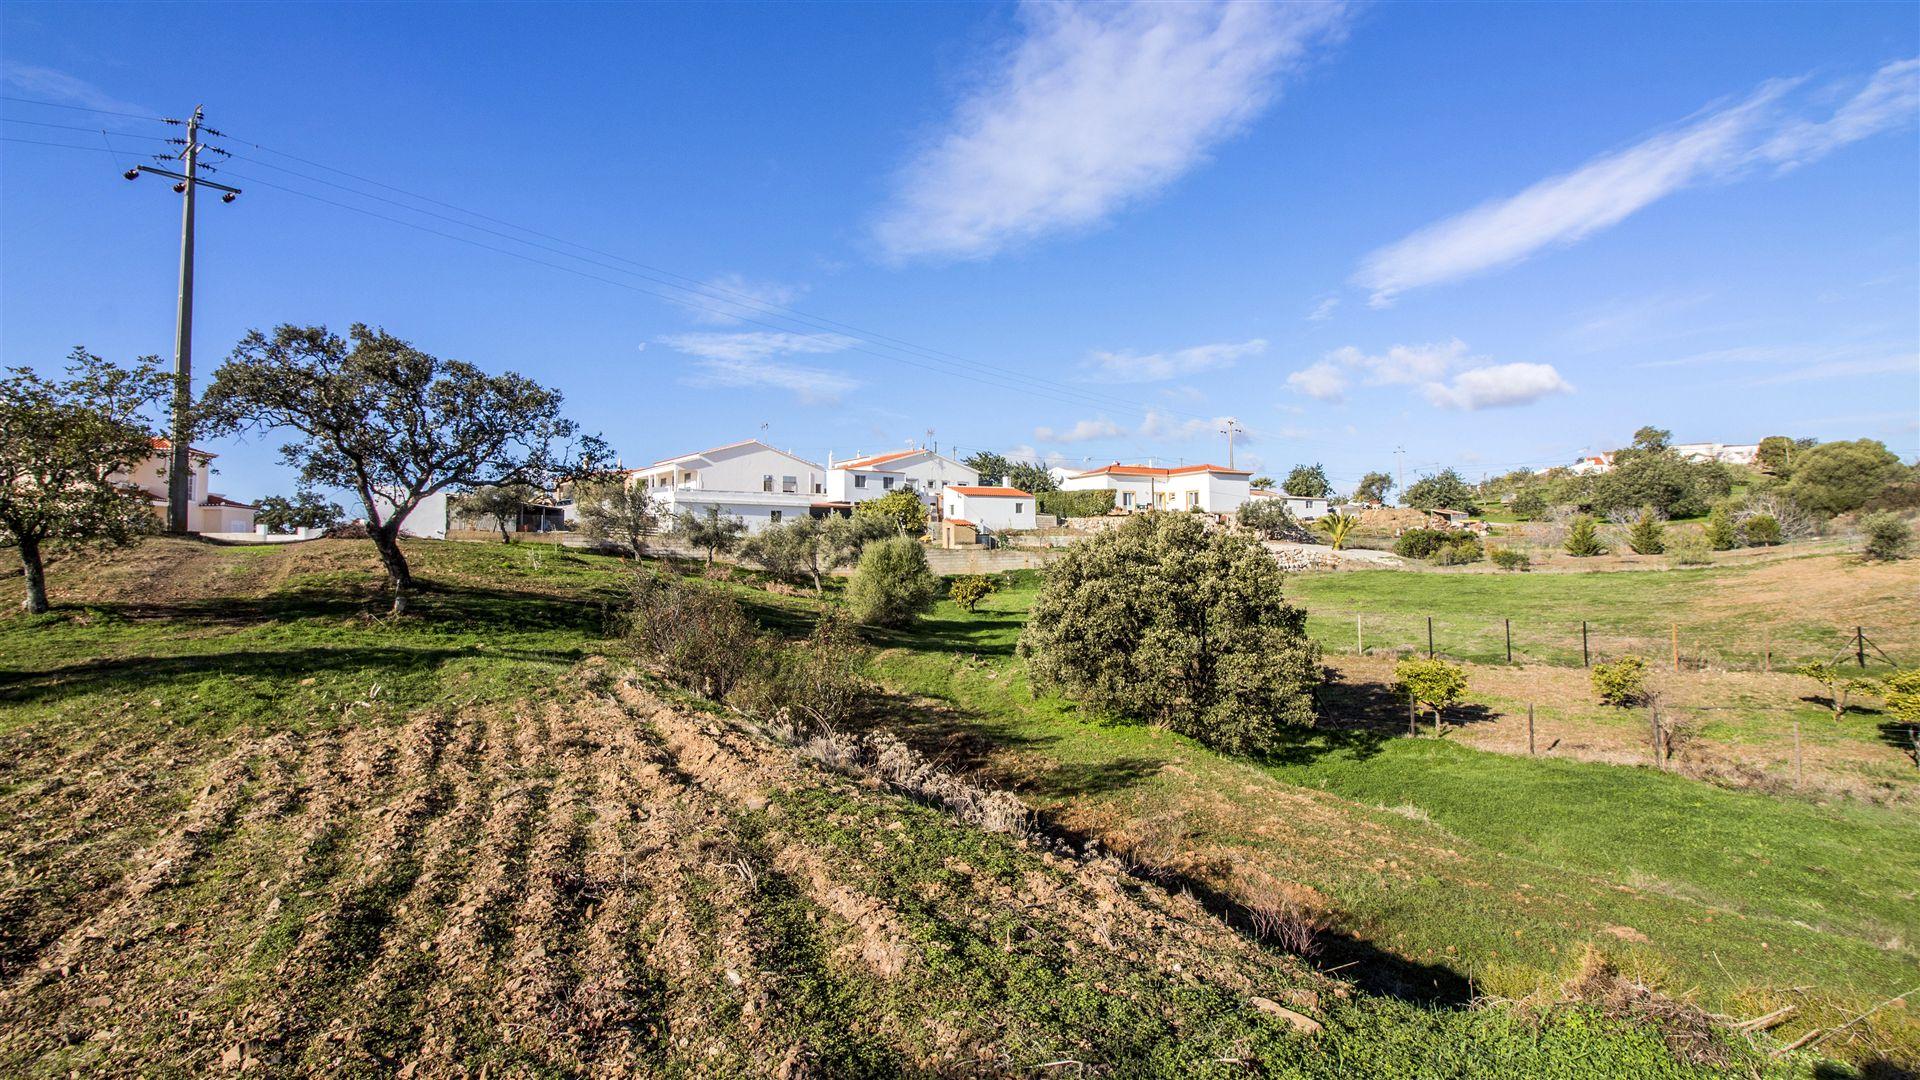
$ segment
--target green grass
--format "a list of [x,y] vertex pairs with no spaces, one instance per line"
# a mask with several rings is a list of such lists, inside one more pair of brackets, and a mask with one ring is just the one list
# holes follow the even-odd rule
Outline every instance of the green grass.
[[[378,574],[362,545],[340,543],[314,553],[172,542],[170,550],[217,582],[230,573],[236,580],[263,560],[307,557],[288,577],[256,592],[161,600],[145,599],[133,578],[126,592],[112,599],[61,603],[62,572],[55,575],[54,610],[43,616],[0,616],[0,733],[27,722],[147,713],[207,735],[241,726],[267,730],[324,726],[348,716],[396,717],[422,705],[494,701],[520,697],[555,679],[598,646],[628,573],[617,559],[533,545],[408,544],[419,586],[409,617],[387,618]],[[97,574],[115,574],[111,560]]]
[[[1356,612],[1366,648],[1427,648],[1427,617],[1433,617],[1435,651],[1457,659],[1502,663],[1506,657],[1506,620],[1511,620],[1515,661],[1578,665],[1583,661],[1581,622],[1588,623],[1589,647],[1595,657],[1632,653],[1667,658],[1677,624],[1683,660],[1758,669],[1770,647],[1777,671],[1806,660],[1852,653],[1853,627],[1860,625],[1903,665],[1920,662],[1909,605],[1920,574],[1863,567],[1848,556],[1825,555],[1792,560],[1784,569],[1778,564],[1674,570],[1629,570],[1599,573],[1441,573],[1391,569],[1293,575],[1287,584],[1290,597],[1309,612],[1309,632],[1329,650],[1352,651],[1356,646]],[[1829,579],[1833,588],[1787,604],[1757,592],[1749,603],[1737,597],[1760,574]]]
[[[1021,664],[1010,655],[1038,576],[1021,573],[970,616],[946,603],[912,632],[893,635],[871,669],[896,690],[947,700],[958,713],[930,723],[961,726],[991,746],[990,763],[1058,817],[1121,823],[1186,812],[1190,844],[1273,859],[1333,899],[1351,928],[1403,957],[1448,964],[1492,992],[1516,996],[1558,978],[1586,942],[1599,940],[1626,965],[1678,993],[1696,989],[1711,1006],[1738,1012],[1796,985],[1833,995],[1829,1015],[1874,1004],[1920,982],[1913,930],[1920,924],[1920,826],[1907,811],[1852,804],[1830,806],[1721,789],[1655,770],[1478,752],[1449,742],[1334,731],[1307,732],[1273,761],[1252,767],[1161,731],[1089,722],[1070,702],[1030,694]],[[1335,797],[1354,827],[1385,828],[1403,845],[1404,878],[1342,858],[1302,858],[1284,846],[1331,838],[1291,834],[1286,823],[1267,820],[1270,795],[1290,787],[1316,788]],[[1384,584],[1423,575],[1354,573],[1321,579]],[[1429,575],[1441,586],[1475,580]]]

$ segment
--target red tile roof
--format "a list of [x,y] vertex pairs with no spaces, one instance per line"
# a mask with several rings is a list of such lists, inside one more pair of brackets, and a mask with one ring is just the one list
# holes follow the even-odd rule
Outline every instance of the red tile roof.
[[930,452],[920,449],[910,449],[902,451],[870,456],[836,463],[835,467],[844,469],[867,468],[910,456]]
[[[171,450],[172,446],[170,439],[156,436],[151,438],[150,442],[153,449],[161,451]],[[191,455],[208,458],[219,456],[199,448],[190,446],[188,451]]]
[[1114,475],[1125,476],[1165,477],[1203,472],[1237,476],[1251,475],[1250,471],[1233,469],[1207,464],[1169,468],[1163,468],[1115,463],[1107,466],[1075,474],[1079,476]]
[[255,510],[257,506],[240,502],[218,494],[209,493],[201,505]]
[[948,524],[964,526],[972,528],[977,526],[972,522],[968,520],[959,518],[949,518],[945,519]]
[[949,485],[945,490],[956,492],[971,497],[1011,497],[1032,498],[1031,493],[1013,487],[997,486],[983,486]]

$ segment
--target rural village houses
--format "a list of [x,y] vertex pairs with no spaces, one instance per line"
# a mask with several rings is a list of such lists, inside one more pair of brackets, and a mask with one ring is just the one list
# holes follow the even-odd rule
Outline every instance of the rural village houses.
[[[210,491],[213,453],[192,446],[189,451],[192,467],[188,477],[189,531],[201,533],[251,533],[254,529],[255,506]],[[153,455],[126,473],[115,473],[109,478],[112,482],[136,487],[145,495],[157,519],[164,525],[168,512],[168,482],[172,444],[168,439],[156,437],[151,440]]]

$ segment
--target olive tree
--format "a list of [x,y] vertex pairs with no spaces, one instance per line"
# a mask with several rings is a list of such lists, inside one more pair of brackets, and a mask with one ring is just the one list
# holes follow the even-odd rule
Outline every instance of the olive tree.
[[737,515],[724,512],[716,505],[709,504],[702,513],[696,514],[690,509],[682,509],[674,520],[674,532],[689,545],[705,550],[707,564],[711,566],[720,554],[729,554],[737,549],[748,530],[746,522]]
[[658,507],[644,486],[617,476],[583,479],[574,485],[573,495],[582,533],[590,539],[620,547],[636,560],[644,553],[646,539],[658,531],[661,525]]
[[874,542],[864,547],[847,593],[847,608],[855,620],[866,625],[885,627],[902,627],[910,624],[920,615],[932,609],[938,597],[939,580],[930,570],[923,545],[909,538],[896,536]]
[[262,499],[258,505],[254,518],[256,524],[266,526],[271,533],[290,533],[305,528],[321,529],[333,527],[345,518],[345,509],[312,489],[300,489],[290,498],[276,495]]
[[1258,753],[1274,748],[1286,726],[1313,723],[1312,692],[1319,680],[1319,649],[1305,636],[1305,613],[1282,600],[1283,573],[1273,558],[1247,533],[1207,529],[1190,514],[1143,514],[1070,547],[1049,569],[1018,646],[1037,684],[1054,687],[1098,710],[1166,727],[1232,753]]
[[504,543],[512,543],[512,533],[522,507],[539,500],[541,495],[532,485],[521,483],[482,485],[454,497],[451,501],[454,510],[466,518],[476,522],[483,518],[492,520]]
[[901,537],[917,537],[925,532],[927,525],[926,507],[913,491],[897,490],[879,498],[856,503],[853,512],[855,517],[883,520],[891,524]]
[[1353,492],[1353,498],[1356,502],[1369,503],[1384,503],[1388,494],[1395,486],[1392,476],[1385,472],[1374,471],[1365,473]]
[[1293,468],[1281,485],[1283,491],[1289,495],[1311,498],[1330,498],[1333,490],[1323,465],[1316,463],[1312,465],[1298,465]]
[[867,543],[896,535],[896,529],[884,519],[831,516],[825,519],[805,518],[769,528],[747,539],[741,546],[741,555],[777,578],[796,583],[809,581],[816,595],[822,594],[824,578],[837,569],[856,563]]
[[[200,410],[210,432],[256,429],[294,433],[279,456],[307,484],[337,487],[354,493],[363,505],[370,538],[388,575],[395,613],[403,613],[414,578],[398,541],[402,525],[423,500],[445,491],[522,483],[544,484],[567,472],[566,445],[578,426],[560,415],[562,394],[515,373],[491,375],[468,363],[434,356],[385,331],[354,323],[345,339],[321,326],[279,325],[271,334],[249,331],[214,375]],[[606,449],[597,438],[587,438],[582,445],[583,457],[596,457]]]
[[27,589],[22,607],[33,614],[48,611],[43,561],[45,550],[55,544],[125,544],[155,525],[147,494],[113,478],[153,455],[152,432],[143,415],[168,387],[155,357],[144,357],[123,369],[77,346],[69,356],[66,378],[43,378],[27,367],[9,368],[0,378],[0,546],[17,548]]

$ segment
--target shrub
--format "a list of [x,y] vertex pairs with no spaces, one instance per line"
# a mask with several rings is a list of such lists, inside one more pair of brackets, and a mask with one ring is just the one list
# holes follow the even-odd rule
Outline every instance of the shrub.
[[1864,554],[1870,559],[1885,561],[1897,560],[1906,556],[1911,548],[1914,530],[1898,515],[1888,511],[1869,515],[1861,521],[1861,526],[1865,538]]
[[1313,721],[1312,690],[1320,678],[1318,647],[1306,637],[1304,613],[1282,600],[1283,571],[1261,545],[1243,532],[1208,529],[1187,514],[1143,514],[1071,547],[1050,569],[1018,646],[1038,685],[1052,686],[1095,709],[1164,726],[1232,754],[1272,750],[1286,727]]
[[1880,687],[1885,705],[1885,712],[1895,720],[1907,724],[1920,725],[1920,668],[1897,671],[1883,680]]
[[1677,565],[1690,566],[1706,565],[1711,563],[1713,549],[1707,537],[1701,534],[1692,534],[1684,537],[1672,546],[1674,561]]
[[1477,537],[1470,534],[1451,534],[1433,553],[1431,560],[1434,564],[1443,566],[1464,565],[1480,561],[1484,558],[1485,552],[1483,542]]
[[1441,530],[1422,528],[1411,528],[1403,532],[1395,541],[1393,550],[1395,554],[1404,558],[1423,559],[1431,557],[1448,539],[1448,534]]
[[1527,553],[1518,549],[1503,547],[1492,549],[1489,553],[1490,560],[1500,569],[1519,572],[1530,569],[1531,560]]
[[1748,546],[1777,546],[1782,540],[1782,529],[1778,520],[1770,514],[1759,514],[1745,520],[1741,526],[1742,537]]
[[1734,521],[1732,512],[1725,504],[1715,506],[1710,512],[1703,531],[1704,538],[1713,550],[1730,550],[1740,545],[1739,528]]
[[1628,546],[1636,555],[1657,555],[1665,552],[1665,527],[1661,518],[1651,508],[1642,511],[1628,530]]
[[876,626],[895,627],[908,625],[918,616],[931,609],[938,595],[939,582],[929,569],[924,549],[920,543],[903,536],[869,543],[862,554],[847,593],[847,604],[852,615],[859,623]]
[[1648,698],[1646,661],[1638,657],[1629,656],[1610,662],[1604,662],[1594,665],[1590,676],[1593,689],[1603,704],[1624,707],[1640,704]]
[[690,509],[682,509],[674,520],[674,530],[684,542],[691,546],[705,550],[708,566],[713,565],[718,555],[731,553],[736,549],[748,528],[744,520],[734,514],[723,512],[718,505],[708,505],[702,513],[696,514]]
[[652,662],[657,671],[670,682],[715,701],[722,701],[761,658],[762,648],[756,628],[733,598],[715,587],[656,572],[639,575],[634,585],[628,620],[628,641],[638,655]]
[[1250,498],[1236,511],[1236,520],[1239,525],[1266,539],[1277,540],[1285,539],[1302,540],[1307,537],[1306,531],[1282,500],[1276,498]]
[[1871,689],[1875,685],[1872,680],[1849,672],[1845,667],[1825,661],[1814,661],[1806,663],[1795,669],[1795,673],[1820,683],[1827,693],[1827,704],[1836,722],[1842,719],[1848,707],[1848,699],[1853,691]]
[[1394,687],[1397,693],[1423,705],[1432,711],[1437,733],[1443,710],[1456,704],[1463,699],[1467,686],[1466,675],[1461,667],[1444,660],[1408,657],[1396,664]]
[[1551,511],[1550,506],[1542,493],[1536,490],[1526,490],[1517,495],[1510,508],[1516,518],[1523,521],[1537,521],[1546,519]]
[[804,641],[768,651],[764,660],[738,686],[729,701],[750,715],[797,729],[831,731],[844,725],[862,706],[871,688],[859,673],[864,652],[852,622],[844,613],[828,610]]
[[966,575],[956,577],[952,580],[948,594],[950,599],[963,610],[971,613],[975,611],[978,603],[996,590],[997,586],[992,578],[984,575]]
[[1089,517],[1105,515],[1113,509],[1115,493],[1110,490],[1083,490],[1079,491],[1054,491],[1037,494],[1037,505],[1040,511],[1060,517]]
[[1591,516],[1582,514],[1573,517],[1563,547],[1567,554],[1576,557],[1592,557],[1606,554],[1606,548],[1599,537],[1597,521]]
[[902,537],[918,537],[925,532],[927,524],[927,509],[915,492],[907,490],[897,490],[879,498],[856,503],[853,512],[856,517],[864,519],[870,518],[885,521],[892,525]]

